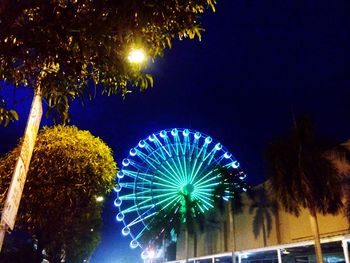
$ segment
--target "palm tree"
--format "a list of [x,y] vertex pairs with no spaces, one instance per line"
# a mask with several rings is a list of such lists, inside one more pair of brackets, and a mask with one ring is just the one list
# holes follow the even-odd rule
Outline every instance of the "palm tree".
[[179,202],[176,203],[168,209],[160,211],[147,222],[148,230],[142,237],[143,241],[149,242],[150,246],[157,247],[165,243],[165,240],[171,240],[174,235],[176,236],[180,235],[181,230],[185,230],[185,248],[186,262],[188,262],[189,254],[189,242],[190,236],[195,236],[196,233],[204,230],[204,216],[200,209],[200,201],[191,196],[191,191],[180,191],[178,194],[182,197]]
[[344,185],[345,201],[345,213],[350,225],[350,178],[348,174],[344,181],[343,180],[345,187]]
[[344,143],[338,144],[329,151],[328,152],[327,156],[337,168],[342,177],[342,181],[343,191],[345,202],[345,215],[347,218],[350,225],[350,140]]
[[[236,169],[234,170],[224,167],[218,166],[214,170],[220,179],[219,183],[216,187],[213,193],[214,200],[222,215],[225,210],[225,204],[228,200],[230,205],[228,210],[229,216],[232,216],[232,224],[234,241],[234,245],[236,245],[235,234],[235,228],[234,215],[244,212],[243,211],[244,204],[243,203],[241,194],[246,191],[250,189],[250,187],[244,180],[245,174],[241,171]],[[227,238],[225,238],[225,249],[227,249]]]
[[255,213],[253,221],[253,233],[255,238],[259,237],[261,231],[262,231],[263,237],[264,246],[268,245],[267,244],[267,239],[270,235],[272,228],[272,224],[273,218],[277,212],[277,203],[269,197],[264,185],[258,187],[253,190],[251,190],[249,196],[252,202],[249,208],[249,213],[251,214]]
[[266,155],[268,172],[270,176],[271,186],[276,199],[280,201],[281,206],[288,212],[298,216],[302,208],[309,210],[309,218],[314,237],[316,257],[318,263],[323,263],[317,217],[317,213],[328,214],[337,214],[342,206],[341,195],[341,191],[339,191],[340,177],[337,170],[330,160],[326,156],[326,152],[330,146],[315,138],[312,125],[309,119],[305,117],[301,117],[294,120],[292,132],[283,138],[277,140],[268,147]]

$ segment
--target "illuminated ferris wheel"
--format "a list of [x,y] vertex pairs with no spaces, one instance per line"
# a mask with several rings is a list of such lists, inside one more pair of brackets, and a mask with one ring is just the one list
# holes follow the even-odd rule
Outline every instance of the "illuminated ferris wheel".
[[242,181],[246,175],[240,170],[239,163],[223,145],[214,141],[211,137],[197,131],[175,128],[151,134],[148,138],[139,141],[138,145],[130,150],[129,156],[122,161],[122,168],[117,175],[117,185],[115,189],[117,196],[114,203],[118,210],[116,219],[124,224],[122,235],[131,237],[130,247],[134,249],[138,247],[143,248],[142,237],[148,229],[147,222],[158,214],[166,212],[170,208],[181,204],[183,197],[180,193],[184,191],[191,192],[192,198],[200,201],[198,209],[203,213],[215,206],[212,196],[215,188],[219,182],[219,178],[214,169],[219,166],[235,170],[235,174],[239,175]]

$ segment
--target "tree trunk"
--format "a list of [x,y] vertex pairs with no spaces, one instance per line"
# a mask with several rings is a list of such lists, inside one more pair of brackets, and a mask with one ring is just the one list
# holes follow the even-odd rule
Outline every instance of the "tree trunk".
[[223,232],[224,246],[223,251],[224,249],[223,253],[224,252],[228,251],[228,229],[229,231],[228,225],[226,219],[223,224]]
[[265,226],[265,221],[263,217],[262,220],[262,225],[263,235],[263,239],[264,247],[268,246],[267,245],[266,231]]
[[[232,231],[232,241],[233,241],[231,246],[229,247],[234,251],[236,251],[236,235],[235,220],[235,216],[233,211],[232,210],[231,204],[228,205],[229,222],[231,223]],[[230,234],[231,236],[231,233]]]
[[317,263],[323,263],[322,249],[321,248],[320,237],[317,219],[317,215],[315,210],[314,209],[310,209],[309,211],[310,213],[309,217],[310,223],[314,238],[315,245],[315,249],[316,259]]
[[276,234],[277,244],[281,244],[281,239],[280,224],[279,212],[279,208],[277,206],[275,213],[275,218]]
[[197,233],[195,233],[193,237],[193,242],[194,240],[193,245],[194,257],[197,257]]
[[[19,203],[17,202],[14,203],[12,200],[15,195],[21,197],[27,174],[29,167],[30,162],[34,148],[35,141],[39,128],[41,122],[42,114],[42,100],[40,86],[40,82],[36,89],[28,118],[26,127],[19,155],[17,160],[12,178],[7,194],[3,211],[1,218],[0,226],[0,253],[2,248],[3,242],[7,228],[13,229],[15,220],[19,207]],[[13,213],[14,217],[13,219],[12,215],[8,220],[11,222],[5,222],[4,215],[9,213],[9,210],[5,208],[11,206],[16,208],[12,208],[11,216]],[[19,171],[25,171],[22,173]]]
[[186,258],[185,262],[187,263],[189,258],[189,235],[187,227],[185,230],[185,238],[186,242],[185,243],[186,245],[185,250]]

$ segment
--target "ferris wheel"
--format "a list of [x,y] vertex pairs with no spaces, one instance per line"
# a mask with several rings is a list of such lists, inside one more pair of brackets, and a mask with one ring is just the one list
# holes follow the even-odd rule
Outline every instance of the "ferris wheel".
[[[133,250],[138,247],[145,249],[145,245],[141,241],[143,236],[148,230],[147,222],[158,214],[182,202],[182,196],[178,193],[185,190],[191,192],[191,196],[200,201],[199,210],[203,213],[214,207],[214,202],[212,197],[213,191],[220,181],[214,169],[219,166],[235,170],[241,180],[244,180],[245,175],[240,169],[240,164],[226,148],[218,142],[214,141],[211,137],[197,131],[186,129],[174,128],[154,133],[142,140],[133,148],[129,152],[129,156],[122,161],[122,168],[117,174],[117,185],[115,189],[117,196],[113,204],[119,209],[115,219],[123,224],[122,235],[131,237],[130,246]],[[142,257],[146,257],[143,251]]]

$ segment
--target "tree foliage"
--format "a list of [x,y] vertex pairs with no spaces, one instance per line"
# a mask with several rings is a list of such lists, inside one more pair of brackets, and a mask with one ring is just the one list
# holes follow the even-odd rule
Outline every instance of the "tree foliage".
[[326,153],[330,148],[329,144],[323,140],[315,137],[313,130],[312,122],[307,117],[303,116],[296,119],[291,133],[269,145],[266,153],[268,174],[270,175],[271,186],[276,197],[287,212],[299,215],[301,208],[310,209],[314,212],[325,214],[329,213],[333,214],[337,213],[342,206],[341,195],[339,188],[341,178],[336,168],[327,157]]
[[220,180],[213,193],[214,201],[222,213],[224,210],[225,203],[229,200],[231,201],[230,203],[233,212],[240,213],[243,209],[242,192],[248,191],[251,187],[241,178],[246,177],[242,171],[229,169],[226,167],[219,167],[221,166],[215,168],[215,173],[219,176]]
[[288,212],[292,213],[298,216],[302,208],[307,209],[309,213],[310,225],[314,236],[316,257],[318,263],[324,262],[323,261],[317,218],[317,213],[328,214],[337,214],[343,205],[342,200],[342,192],[339,188],[341,181],[340,175],[336,167],[328,157],[327,151],[331,149],[329,143],[315,137],[312,123],[308,117],[304,116],[294,119],[294,125],[291,133],[269,145],[267,152],[267,165],[271,183],[272,191],[282,207]]
[[17,86],[28,85],[35,89],[41,86],[42,94],[49,107],[48,112],[59,112],[64,121],[68,118],[69,101],[76,98],[83,98],[85,94],[93,95],[96,91],[108,94],[126,94],[129,86],[138,87],[142,90],[153,84],[152,76],[140,71],[140,68],[127,63],[127,54],[131,49],[142,47],[152,59],[163,54],[164,50],[169,47],[174,39],[201,37],[201,29],[200,17],[205,10],[210,8],[214,10],[216,0],[196,0],[192,1],[178,0],[117,0],[48,0],[16,0],[2,0],[0,7],[0,79]]
[[274,216],[277,212],[278,206],[277,202],[271,198],[265,188],[265,185],[262,185],[251,190],[248,195],[252,201],[252,202],[249,208],[249,213],[252,214],[254,213],[254,216],[252,224],[253,226],[253,232],[255,239],[259,236],[262,230],[263,235],[264,247],[267,243],[267,237],[269,237],[272,229],[272,225]]
[[[108,193],[113,186],[116,167],[111,150],[101,139],[94,137],[87,131],[80,131],[75,127],[57,126],[52,128],[44,128],[38,135],[18,214],[18,220],[17,227],[28,232],[38,240],[38,252],[39,255],[44,248],[52,262],[58,262],[64,251],[68,262],[73,262],[91,252],[98,243],[98,230],[101,223],[101,215],[102,209],[101,204],[96,201],[96,197]],[[10,182],[15,163],[19,153],[19,145],[0,160],[0,193],[6,192]]]

